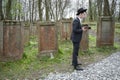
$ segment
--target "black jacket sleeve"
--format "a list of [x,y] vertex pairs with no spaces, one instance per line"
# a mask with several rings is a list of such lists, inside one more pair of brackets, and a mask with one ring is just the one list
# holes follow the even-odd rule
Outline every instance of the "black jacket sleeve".
[[76,33],[81,33],[82,31],[82,29],[79,21],[75,20],[73,22],[73,32]]

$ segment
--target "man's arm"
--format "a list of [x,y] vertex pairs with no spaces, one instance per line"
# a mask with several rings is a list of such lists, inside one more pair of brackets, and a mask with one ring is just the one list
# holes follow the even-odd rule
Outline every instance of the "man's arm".
[[73,23],[73,32],[77,33],[81,33],[82,31],[82,29],[78,29],[79,25],[79,22],[75,20]]

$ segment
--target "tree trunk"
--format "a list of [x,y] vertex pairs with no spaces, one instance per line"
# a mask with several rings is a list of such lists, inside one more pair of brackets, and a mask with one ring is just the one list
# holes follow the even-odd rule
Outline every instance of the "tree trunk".
[[38,0],[38,4],[39,14],[39,18],[41,22],[42,20],[42,0]]
[[12,7],[11,3],[12,5],[12,0],[8,0],[6,8],[6,19],[11,20],[12,19],[11,10],[11,5]]
[[35,1],[35,6],[34,4],[35,10],[34,21],[36,21],[37,15],[37,8],[38,6],[36,2]]
[[109,1],[108,0],[104,0],[104,6],[103,15],[106,16],[110,16],[110,12]]
[[116,0],[113,0],[112,2],[111,11],[111,15],[114,16],[114,13],[116,9],[115,10],[116,4]]
[[96,21],[98,17],[97,18],[96,12],[97,14],[97,7],[94,2],[94,11],[93,15],[94,17],[94,21]]
[[34,13],[34,5],[35,1],[33,0],[32,7],[32,21],[33,23]]
[[4,19],[3,15],[2,6],[2,0],[0,0],[0,20],[3,20]]
[[[19,21],[21,17],[21,11],[19,6],[18,12],[19,10],[18,19]],[[19,2],[20,4],[20,0],[19,0]]]
[[89,21],[93,21],[93,17],[92,6],[92,0],[89,0]]
[[98,12],[98,16],[101,16],[102,14],[102,8],[103,0],[97,0]]
[[46,16],[46,21],[50,20],[49,19],[49,4],[47,4],[51,1],[49,0],[45,0],[45,10],[46,14],[45,12]]
[[119,3],[119,13],[118,18],[118,22],[120,22],[120,1]]
[[58,11],[57,13],[58,9],[58,0],[56,0],[56,10],[55,14],[56,16],[56,20],[58,20]]
[[30,13],[29,17],[30,23],[32,20],[32,15],[31,6],[31,2],[32,4],[31,0],[29,0],[29,13]]
[[[64,14],[65,9],[69,3],[69,0],[65,0],[64,3],[63,7],[62,5],[60,6],[61,8],[60,18],[62,19]],[[62,4],[63,1],[62,0],[60,4]]]

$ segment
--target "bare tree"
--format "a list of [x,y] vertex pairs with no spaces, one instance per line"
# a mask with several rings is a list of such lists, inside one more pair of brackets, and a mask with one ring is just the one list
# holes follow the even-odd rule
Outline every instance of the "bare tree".
[[43,12],[42,7],[42,0],[38,0],[38,5],[39,17],[40,21],[42,21],[42,15],[43,17],[42,12]]
[[119,23],[120,21],[120,1],[119,3],[119,9],[118,18]]
[[35,0],[33,0],[32,5],[32,14],[31,12],[32,16],[31,20],[33,23],[34,13],[34,8]]
[[102,11],[103,9],[102,8],[103,0],[97,0],[97,4],[98,12],[98,16],[101,16],[102,15]]
[[12,4],[12,0],[8,0],[6,7],[6,13],[7,11],[6,15],[6,19],[12,20],[10,19],[12,19],[11,10]]
[[59,7],[60,15],[60,19],[62,19],[66,8],[67,8],[68,5],[69,7],[70,1],[71,0],[58,0],[59,2]]
[[[67,10],[70,5],[70,0],[51,0],[51,3],[49,9],[50,7],[50,15],[52,19],[57,20],[62,19],[65,15]],[[54,4],[54,5],[53,6],[53,4]]]
[[38,14],[37,16],[38,10],[38,2],[39,1],[35,0],[34,11],[34,21],[38,20],[37,19],[37,18]]
[[29,0],[29,19],[31,23],[32,19],[32,8],[31,10],[32,4],[32,0]]
[[106,16],[110,16],[110,12],[109,1],[108,0],[104,0],[104,6],[103,15]]
[[92,10],[93,12],[92,7],[92,0],[89,0],[89,21],[93,21],[93,13]]
[[18,20],[22,19],[21,18],[21,9],[22,9],[20,5],[20,0],[17,2],[19,3],[18,14]]
[[111,15],[114,15],[114,13],[116,9],[114,8],[116,8],[116,4],[117,0],[112,0],[111,9]]
[[58,20],[58,9],[59,11],[58,6],[58,0],[56,0],[56,4],[55,2],[56,6],[55,4],[56,9],[55,16],[56,16],[56,20]]
[[96,21],[98,17],[97,14],[98,16],[97,11],[97,2],[98,1],[94,0],[94,2],[92,2],[93,6],[92,5],[93,11],[93,21]]
[[49,5],[51,2],[51,0],[45,0],[45,8],[46,20],[47,22],[49,19],[49,14],[50,8],[49,10]]
[[2,5],[2,0],[0,0],[0,20],[3,20],[4,17],[3,16]]

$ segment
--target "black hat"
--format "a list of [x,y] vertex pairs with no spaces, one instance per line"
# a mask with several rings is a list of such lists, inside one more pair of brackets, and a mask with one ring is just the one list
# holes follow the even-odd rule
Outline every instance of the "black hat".
[[86,12],[87,9],[81,8],[77,10],[77,14],[75,15],[79,15],[81,13]]

